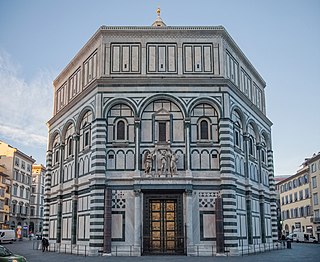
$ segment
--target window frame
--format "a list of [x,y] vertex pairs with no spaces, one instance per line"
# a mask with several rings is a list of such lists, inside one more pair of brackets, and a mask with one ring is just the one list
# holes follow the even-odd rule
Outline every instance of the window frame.
[[[206,117],[200,117],[198,120],[197,125],[197,129],[198,133],[197,136],[198,141],[203,142],[208,142],[212,140],[212,134],[211,129],[212,125],[210,119]],[[202,123],[205,122],[207,123],[207,129],[205,133],[207,134],[207,138],[203,137],[202,134],[204,133],[202,127]]]
[[[127,142],[128,140],[128,123],[126,119],[122,117],[118,118],[116,118],[113,125],[115,126],[113,127],[114,133],[114,141],[119,142]],[[124,123],[123,130],[120,132],[123,132],[123,140],[121,135],[119,139],[118,132],[118,127],[119,122],[123,122]]]

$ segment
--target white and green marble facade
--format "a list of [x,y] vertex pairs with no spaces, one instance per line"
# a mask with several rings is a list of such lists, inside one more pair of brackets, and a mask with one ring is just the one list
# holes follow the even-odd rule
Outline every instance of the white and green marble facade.
[[[54,81],[55,104],[53,117],[49,121],[49,139],[47,155],[46,191],[44,234],[51,242],[74,245],[87,245],[92,255],[105,251],[106,245],[105,213],[106,207],[105,191],[108,187],[112,193],[111,219],[107,225],[111,226],[111,254],[138,255],[143,254],[144,198],[148,193],[181,194],[183,206],[182,218],[185,255],[195,255],[198,251],[202,255],[210,255],[217,252],[216,199],[222,198],[223,228],[223,248],[236,256],[242,250],[253,250],[254,245],[273,242],[277,239],[276,210],[271,137],[271,122],[266,116],[264,89],[267,85],[223,27],[110,27],[102,26]],[[145,172],[145,156],[147,152],[153,153],[151,172]],[[170,157],[174,152],[177,156],[176,171],[170,172]],[[164,151],[167,155],[164,170],[161,170],[161,155]],[[123,133],[117,133],[119,125],[124,125]],[[159,131],[166,141],[159,141]]]

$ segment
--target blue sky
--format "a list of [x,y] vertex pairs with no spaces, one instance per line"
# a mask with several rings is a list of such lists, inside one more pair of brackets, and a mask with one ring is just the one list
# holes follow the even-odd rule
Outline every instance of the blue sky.
[[53,1],[33,0],[0,0],[0,96],[1,100],[0,121],[0,139],[34,157],[38,163],[45,164],[45,158],[47,131],[46,122],[51,117],[53,96],[52,81],[96,31],[102,25],[151,25],[156,17],[156,8],[160,5],[162,18],[167,25],[223,25],[264,79],[266,83],[267,115],[273,123],[272,134],[275,169],[275,175],[294,174],[306,157],[320,151],[320,120],[319,111],[320,89],[319,81],[320,75],[320,0],[268,0],[263,1],[245,0],[226,0],[222,1],[210,0],[187,1],[177,0],[121,0],[113,1],[57,0]]

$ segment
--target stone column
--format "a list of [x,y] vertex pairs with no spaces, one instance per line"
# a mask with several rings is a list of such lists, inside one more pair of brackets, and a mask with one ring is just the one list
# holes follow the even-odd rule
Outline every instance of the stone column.
[[57,230],[56,243],[61,243],[61,239],[62,237],[61,233],[62,225],[62,200],[63,199],[59,198],[57,204]]
[[257,150],[258,166],[258,182],[261,183],[262,183],[263,179],[262,178],[262,162],[261,157],[263,146],[263,144],[261,143],[257,143]]
[[103,236],[104,220],[105,198],[106,176],[106,130],[107,128],[106,119],[102,118],[97,118],[92,121],[92,144],[91,148],[92,152],[91,163],[91,171],[92,173],[89,179],[90,181],[90,195],[91,193],[90,202],[90,236],[89,247],[91,255],[98,255],[98,250],[101,250],[103,247],[104,235]]
[[225,250],[223,249],[225,248],[224,243],[224,228],[223,209],[223,203],[222,198],[221,198],[218,196],[215,201],[215,205],[216,221],[216,252],[219,253],[224,253]]
[[134,189],[135,199],[134,224],[134,253],[139,256],[141,253],[141,232],[142,228],[141,219],[141,190],[137,189],[135,191]]
[[248,142],[250,138],[250,135],[248,133],[244,133],[243,136],[243,148],[245,156],[245,160],[244,167],[245,177],[248,179],[250,179],[249,168],[249,159],[248,146]]
[[112,227],[112,191],[110,187],[106,187],[105,190],[105,201],[104,214],[104,218],[103,239],[103,253],[106,254],[111,254],[111,247]]
[[277,210],[276,195],[275,188],[274,171],[273,156],[273,152],[270,148],[267,152],[268,169],[269,179],[270,199],[271,218],[272,228],[272,239],[275,243],[276,242],[278,238],[278,234],[277,215]]
[[[226,248],[232,254],[238,254],[238,236],[237,232],[238,228],[237,220],[236,199],[236,184],[237,178],[235,175],[235,161],[233,152],[234,148],[233,137],[233,123],[231,119],[227,118],[221,118],[219,124],[219,138],[221,146],[220,155],[220,165],[221,181],[220,190],[221,204],[223,212],[223,225],[224,239],[223,252]],[[220,251],[223,249],[220,247]]]
[[192,196],[193,191],[189,189],[187,189],[185,190],[186,202],[186,234],[187,234],[186,238],[187,244],[186,242],[187,251],[187,255],[193,255],[195,251],[194,249],[193,234],[193,203]]
[[78,204],[78,157],[79,151],[78,153],[79,147],[79,138],[80,138],[79,134],[75,134],[73,138],[74,140],[74,171],[73,169],[74,175],[72,195],[72,221],[71,226],[72,224],[71,231],[71,244],[76,244],[77,242],[77,224]]
[[187,118],[185,120],[185,128],[186,144],[185,157],[185,161],[186,169],[187,173],[190,173],[190,120],[191,119]]
[[74,143],[74,175],[74,184],[77,185],[78,183],[79,171],[79,167],[78,163],[79,163],[78,159],[79,151],[79,142],[80,136],[79,134],[75,134],[73,137]]
[[266,237],[265,220],[265,210],[264,206],[265,202],[264,193],[265,192],[261,191],[259,197],[260,216],[261,234],[261,239],[262,243],[266,243]]
[[253,244],[253,240],[252,223],[252,192],[249,190],[247,190],[246,193],[246,203],[247,219],[248,237],[248,245]]
[[59,182],[60,186],[60,190],[57,197],[58,197],[57,204],[57,230],[56,243],[61,243],[61,239],[62,235],[61,236],[62,224],[62,196],[63,184],[64,168],[63,164],[64,160],[64,151],[65,147],[64,143],[61,143],[60,148],[60,180]]
[[50,211],[49,194],[51,190],[51,185],[52,165],[52,150],[48,150],[46,156],[46,167],[45,182],[45,186],[44,205],[44,212],[43,231],[43,236],[47,238],[49,238],[49,223]]
[[64,170],[64,166],[63,164],[64,160],[64,156],[65,144],[63,143],[61,143],[60,148],[60,160],[59,162],[60,174],[58,183],[60,184],[60,192],[61,192],[63,188],[63,184]]
[[[136,175],[140,176],[140,172],[139,170],[141,162],[140,158],[140,146],[139,148],[140,142],[140,124],[140,120],[139,118],[135,118],[135,152],[135,169]],[[142,168],[144,167],[142,166],[141,166]]]
[[78,200],[78,196],[76,192],[74,190],[72,193],[72,220],[71,227],[71,244],[76,244],[77,242],[77,222]]

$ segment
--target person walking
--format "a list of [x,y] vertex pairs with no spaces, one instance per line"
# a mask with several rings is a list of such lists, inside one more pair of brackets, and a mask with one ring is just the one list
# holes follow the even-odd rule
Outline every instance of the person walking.
[[42,252],[47,251],[48,251],[49,242],[48,239],[47,239],[43,237],[42,240]]

